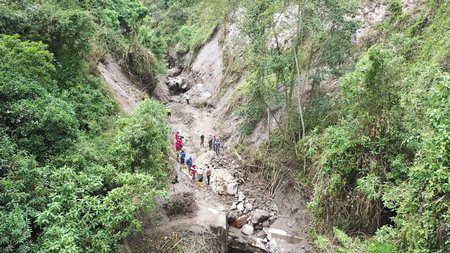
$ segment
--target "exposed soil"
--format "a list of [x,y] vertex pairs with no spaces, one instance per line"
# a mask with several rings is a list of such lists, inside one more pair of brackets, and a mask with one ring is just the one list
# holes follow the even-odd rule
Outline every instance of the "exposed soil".
[[[173,144],[175,131],[179,131],[183,137],[188,157],[192,155],[195,165],[211,164],[213,168],[212,181],[216,180],[215,174],[222,170],[227,171],[239,184],[235,194],[217,194],[218,190],[206,185],[199,188],[189,175],[187,168],[175,161],[175,153],[171,155],[174,166],[173,178],[177,177],[178,182],[169,186],[170,201],[160,200],[162,207],[160,211],[157,224],[150,222],[145,224],[144,235],[130,238],[124,247],[127,252],[172,252],[177,245],[190,252],[222,252],[226,251],[219,236],[221,226],[228,227],[225,218],[233,213],[237,217],[247,215],[249,219],[245,222],[254,229],[254,233],[249,235],[243,234],[243,228],[231,228],[225,238],[237,245],[228,252],[314,252],[306,233],[311,224],[306,209],[306,199],[297,192],[283,187],[275,195],[269,195],[266,191],[266,182],[256,174],[252,174],[242,169],[238,159],[233,159],[235,150],[230,147],[222,146],[222,156],[216,156],[207,143],[209,135],[221,135],[217,131],[224,126],[218,124],[217,115],[223,115],[203,101],[205,92],[216,93],[220,82],[222,69],[220,48],[217,33],[202,50],[193,65],[195,69],[191,81],[197,83],[187,92],[191,98],[191,104],[187,105],[183,95],[168,96],[166,89],[160,88],[158,97],[168,97],[169,102],[165,106],[172,108],[172,116],[167,118],[171,128],[170,138]],[[130,81],[125,73],[117,64],[110,60],[99,64],[99,68],[106,81],[114,92],[121,108],[127,113],[131,113],[145,96],[137,89],[133,89]],[[252,222],[255,210],[260,210],[269,213],[263,229],[262,221]],[[199,145],[202,132],[205,136],[205,147]],[[226,127],[237,131],[237,125],[230,124]],[[245,210],[239,210],[239,204],[246,205]],[[286,235],[274,233],[282,230]],[[271,234],[271,229],[276,232]]]
[[132,77],[116,62],[108,57],[103,61],[98,64],[98,69],[108,85],[112,91],[118,103],[121,110],[127,114],[131,114],[141,101],[147,96],[145,92],[139,89],[137,85],[132,81]]

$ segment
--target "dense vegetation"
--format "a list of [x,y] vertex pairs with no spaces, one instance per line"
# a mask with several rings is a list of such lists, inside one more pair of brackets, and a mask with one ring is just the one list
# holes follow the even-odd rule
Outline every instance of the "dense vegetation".
[[[318,249],[345,252],[450,252],[450,121],[449,109],[450,99],[450,2],[440,0],[426,1],[412,12],[404,12],[400,0],[387,0],[390,16],[357,44],[353,37],[359,24],[351,19],[361,1],[253,0],[154,0],[12,0],[0,2],[0,191],[0,252],[118,252],[123,239],[141,229],[139,214],[147,214],[155,205],[154,196],[164,195],[167,173],[165,161],[168,129],[164,122],[164,110],[156,101],[145,100],[132,116],[121,116],[98,76],[96,68],[99,61],[112,57],[133,74],[149,92],[156,85],[157,73],[166,69],[165,62],[190,65],[192,58],[218,25],[234,23],[242,33],[243,55],[226,51],[224,65],[232,69],[232,74],[246,76],[241,91],[246,103],[242,103],[237,113],[244,119],[239,130],[249,136],[261,120],[277,122],[265,147],[254,154],[255,161],[267,169],[263,172],[276,185],[288,177],[311,191],[310,211],[315,215],[315,242]],[[280,13],[289,13],[287,28],[276,23]],[[229,19],[230,13],[237,8],[239,21]]]
[[[428,1],[413,12],[403,13],[400,1],[390,1],[389,6],[390,17],[357,45],[351,38],[359,24],[345,17],[352,16],[356,8],[352,1],[270,1],[260,0],[246,6],[242,30],[251,42],[246,52],[247,74],[244,92],[247,101],[238,113],[245,118],[241,126],[242,133],[251,134],[259,121],[283,111],[282,116],[277,121],[265,152],[256,159],[268,168],[265,173],[270,175],[291,174],[289,166],[280,172],[286,162],[286,151],[298,159],[298,184],[309,184],[312,189],[312,199],[308,206],[316,218],[316,232],[333,236],[334,242],[318,234],[315,241],[321,250],[332,249],[342,252],[448,252],[450,248],[450,154],[450,121],[449,27],[450,5],[445,1]],[[295,34],[291,46],[279,45],[277,36],[283,36],[273,17],[276,13],[285,12],[290,8],[297,9],[292,17]],[[330,80],[337,80],[336,88],[329,89]],[[367,241],[361,241],[357,236],[362,234]],[[270,46],[274,39],[277,44]]]
[[122,241],[131,234],[139,231],[142,227],[139,214],[146,214],[155,207],[154,196],[163,195],[167,177],[166,154],[168,129],[165,123],[165,112],[160,104],[151,100],[144,101],[131,117],[121,117],[96,72],[97,63],[109,54],[138,77],[150,91],[155,84],[158,58],[138,40],[137,32],[145,29],[148,9],[138,0],[120,1],[38,1],[17,0],[0,2],[0,220],[0,252],[118,252]]

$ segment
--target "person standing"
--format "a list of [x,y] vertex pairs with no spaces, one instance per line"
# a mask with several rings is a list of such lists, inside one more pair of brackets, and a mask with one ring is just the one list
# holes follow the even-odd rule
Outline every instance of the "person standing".
[[189,106],[189,98],[190,100],[189,94],[186,93],[185,96],[186,102]]
[[185,163],[186,155],[186,151],[183,149],[180,154],[180,163],[183,164]]
[[209,141],[208,142],[210,151],[213,147],[213,138],[210,134],[209,136]]
[[183,143],[181,138],[177,138],[176,141],[176,143],[175,148],[177,152],[181,150],[183,146]]
[[204,172],[203,168],[199,167],[196,171],[197,173],[197,177],[198,181],[197,183],[198,187],[202,187],[203,185],[203,174]]
[[204,147],[204,141],[205,137],[203,133],[202,133],[200,137],[200,146]]
[[192,180],[196,181],[195,180],[195,177],[197,169],[196,165],[192,165],[191,171],[192,173]]
[[172,111],[170,107],[168,107],[167,110],[167,116],[170,117],[171,117],[171,111]]
[[208,187],[210,185],[211,169],[209,165],[207,164],[205,164],[206,170],[205,168],[205,172],[207,179],[207,183]]
[[191,155],[187,160],[186,162],[186,166],[187,164],[189,174],[191,174],[191,168],[193,164],[193,160]]
[[221,144],[219,138],[216,138],[214,145],[214,149],[217,156],[221,155],[220,154],[220,146]]

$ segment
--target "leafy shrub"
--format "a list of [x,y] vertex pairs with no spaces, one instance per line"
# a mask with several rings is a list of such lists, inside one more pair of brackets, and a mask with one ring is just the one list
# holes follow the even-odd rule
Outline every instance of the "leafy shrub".
[[156,181],[163,187],[165,181],[163,180],[167,174],[164,161],[166,152],[168,129],[165,123],[165,115],[164,108],[157,102],[148,98],[140,105],[131,118],[122,119],[121,124],[116,140],[113,151],[118,168],[124,171],[140,172],[150,174],[155,177]]

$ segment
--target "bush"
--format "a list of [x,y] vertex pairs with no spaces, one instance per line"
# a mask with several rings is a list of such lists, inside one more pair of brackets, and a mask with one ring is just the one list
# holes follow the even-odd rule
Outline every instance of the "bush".
[[168,143],[167,139],[168,133],[168,129],[165,120],[165,111],[161,104],[151,99],[147,99],[142,103],[131,117],[122,119],[120,125],[120,129],[117,135],[113,151],[116,163],[119,169],[125,171],[140,172],[149,174],[154,177],[162,188],[165,184],[165,178],[167,174],[165,163],[165,156]]

